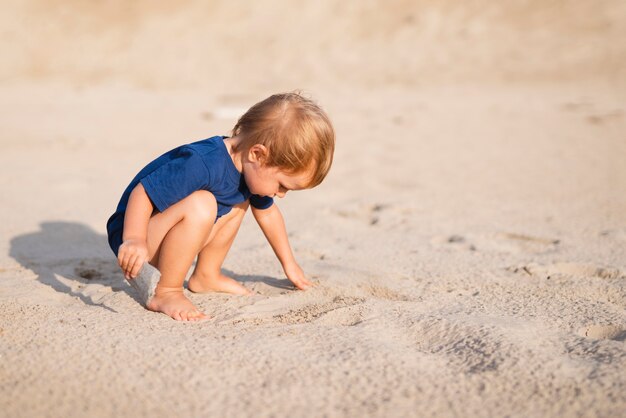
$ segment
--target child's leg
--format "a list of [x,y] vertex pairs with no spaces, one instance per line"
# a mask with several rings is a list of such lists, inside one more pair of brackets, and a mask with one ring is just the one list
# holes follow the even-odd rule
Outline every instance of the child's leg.
[[221,267],[226,256],[235,238],[248,207],[248,201],[244,203],[234,206],[228,214],[220,218],[213,228],[207,244],[202,250],[198,256],[196,267],[189,281],[188,286],[189,290],[200,293],[207,292],[223,292],[237,294],[249,294],[250,291],[233,279],[222,274]]
[[205,243],[211,232],[217,212],[217,207],[215,199],[211,193],[204,191],[198,191],[170,207],[166,210],[151,217],[148,227],[148,246],[150,263],[158,268],[161,273],[161,278],[156,288],[155,297],[147,303],[148,309],[164,313],[177,320],[197,320],[207,317],[203,313],[199,312],[191,302],[183,295],[183,283],[186,275],[195,257]]

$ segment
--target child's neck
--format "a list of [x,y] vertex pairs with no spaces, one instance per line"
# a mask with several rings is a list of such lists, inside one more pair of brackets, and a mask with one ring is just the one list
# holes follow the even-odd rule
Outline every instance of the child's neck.
[[233,150],[239,143],[241,139],[236,136],[234,137],[225,138],[224,143],[233,162],[237,170],[241,173],[243,164],[242,165],[241,153]]

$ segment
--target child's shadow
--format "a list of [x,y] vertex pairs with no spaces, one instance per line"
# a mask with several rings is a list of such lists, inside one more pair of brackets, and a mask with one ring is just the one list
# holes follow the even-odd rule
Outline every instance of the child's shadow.
[[[24,267],[33,271],[38,277],[39,281],[55,290],[77,298],[87,305],[100,307],[115,312],[112,308],[106,306],[103,300],[112,293],[122,291],[140,303],[135,291],[125,281],[115,257],[108,246],[106,236],[95,232],[90,227],[78,223],[57,221],[58,222],[42,222],[38,231],[18,236],[10,240],[10,255]],[[294,289],[289,280],[281,280],[265,276],[239,275],[223,269],[224,273],[242,282],[253,284],[259,282],[271,287],[281,289]]]
[[[24,267],[33,271],[38,277],[39,281],[55,290],[77,298],[87,305],[101,307],[111,311],[115,311],[101,302],[102,297],[113,292],[124,291],[137,300],[132,288],[126,284],[113,254],[108,247],[106,237],[93,231],[88,226],[72,222],[41,222],[39,231],[17,236],[10,241],[10,255]],[[100,285],[88,287],[94,284]]]
[[290,280],[286,279],[277,279],[269,276],[247,275],[240,275],[223,268],[222,273],[246,285],[250,289],[260,294],[275,294],[277,289],[280,293],[287,293],[279,290],[283,290],[287,291],[292,290],[296,290],[296,288]]

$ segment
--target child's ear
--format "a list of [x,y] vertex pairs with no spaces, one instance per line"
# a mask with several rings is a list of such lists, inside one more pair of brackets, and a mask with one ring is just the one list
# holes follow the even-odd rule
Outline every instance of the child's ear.
[[268,154],[268,150],[264,145],[260,144],[254,144],[249,150],[248,155],[248,159],[252,162],[257,162],[263,165],[267,160]]

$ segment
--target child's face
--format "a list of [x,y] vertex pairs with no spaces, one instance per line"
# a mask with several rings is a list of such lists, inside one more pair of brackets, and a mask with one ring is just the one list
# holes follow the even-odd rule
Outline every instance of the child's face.
[[289,190],[300,190],[305,189],[310,179],[310,174],[306,171],[299,173],[289,173],[277,167],[269,166],[263,163],[266,152],[263,146],[259,151],[256,144],[251,149],[247,159],[243,163],[242,171],[247,185],[251,192],[256,195],[282,198]]
[[300,190],[305,189],[310,177],[307,172],[294,174],[287,173],[276,167],[271,167],[258,164],[258,165],[253,164],[246,167],[244,165],[244,175],[246,183],[251,192],[257,195],[282,198],[289,190]]

